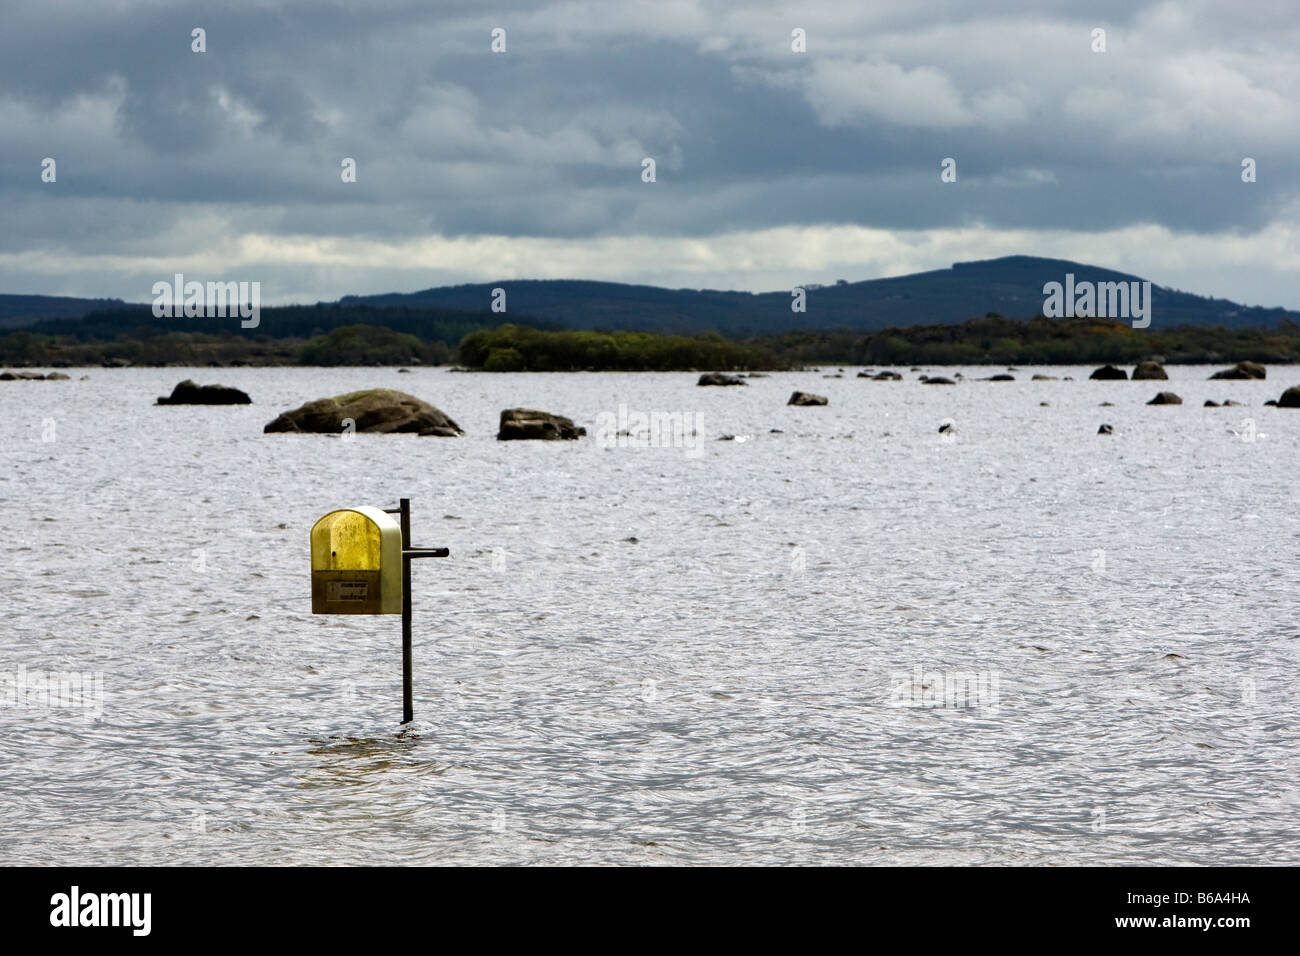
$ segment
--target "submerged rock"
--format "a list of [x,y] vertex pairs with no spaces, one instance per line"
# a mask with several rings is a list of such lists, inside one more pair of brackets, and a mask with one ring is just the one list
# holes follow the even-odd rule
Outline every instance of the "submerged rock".
[[1182,399],[1173,392],[1160,392],[1151,400],[1145,404],[1152,405],[1182,405]]
[[219,385],[199,386],[191,380],[185,380],[176,385],[170,396],[158,398],[156,404],[163,405],[197,404],[209,405],[251,404],[251,399],[247,394],[236,388]]
[[1127,380],[1129,375],[1123,370],[1110,365],[1106,365],[1095,370],[1089,377],[1092,380]]
[[723,373],[713,372],[715,373],[703,373],[696,384],[700,386],[742,386],[747,385],[746,381],[739,376]]
[[928,377],[921,380],[926,384],[945,385],[953,385],[957,384],[953,380],[939,376],[934,377]]
[[1031,379],[1031,381],[1057,381],[1058,377],[1040,374],[1034,374]]
[[828,405],[828,400],[826,397],[799,391],[794,391],[787,404],[799,406],[823,406]]
[[1138,363],[1131,377],[1134,380],[1167,380],[1168,376],[1164,368],[1157,362],[1148,360]]
[[502,410],[497,440],[574,440],[587,434],[585,428],[576,426],[569,418],[534,409],[517,408]]
[[379,433],[414,433],[422,436],[453,437],[463,434],[463,430],[450,418],[434,406],[410,395],[393,389],[371,389],[317,400],[282,414],[264,428],[264,433],[310,433],[337,434],[344,430],[344,419],[351,419],[356,432]]

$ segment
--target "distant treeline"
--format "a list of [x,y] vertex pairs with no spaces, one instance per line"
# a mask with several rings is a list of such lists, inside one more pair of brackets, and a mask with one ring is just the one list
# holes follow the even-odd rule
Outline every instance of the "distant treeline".
[[1125,323],[1107,319],[1049,319],[1041,317],[1023,321],[991,315],[956,325],[930,325],[872,333],[803,331],[732,341],[715,334],[692,337],[627,332],[541,331],[513,324],[470,334],[461,343],[458,360],[465,365],[490,371],[600,369],[666,370],[695,368],[716,370],[781,369],[813,364],[894,365],[1062,364],[1133,363],[1153,356],[1170,363],[1207,363],[1249,360],[1267,363],[1300,362],[1300,325],[1283,319],[1276,330],[1208,328],[1193,325],[1167,331],[1138,330]]
[[258,329],[241,329],[237,319],[211,319],[171,320],[155,320],[147,309],[124,327],[121,311],[48,322],[0,336],[0,365],[12,367],[106,365],[395,365],[456,363],[490,371],[645,370],[736,370],[781,369],[813,364],[894,365],[1060,364],[1129,363],[1156,356],[1166,363],[1212,363],[1248,360],[1274,364],[1300,361],[1300,324],[1283,319],[1275,329],[1184,326],[1174,329],[1135,329],[1120,321],[1086,318],[1013,320],[992,314],[955,325],[928,325],[870,333],[843,331],[805,331],[733,340],[716,333],[688,336],[640,332],[549,329],[513,323],[492,327],[493,313],[322,305],[264,309]]
[[[71,337],[82,342],[119,340],[124,337],[139,340],[180,332],[218,336],[231,335],[258,340],[292,338],[305,340],[344,326],[359,325],[384,326],[394,331],[414,335],[425,341],[439,341],[453,348],[468,332],[495,326],[503,317],[487,310],[471,311],[433,307],[384,307],[362,304],[318,303],[314,305],[269,306],[261,308],[259,325],[254,328],[242,328],[239,318],[217,317],[155,318],[149,305],[139,305],[93,312],[79,318],[49,319],[28,326],[27,331],[44,336]],[[527,320],[531,325],[541,328],[554,327],[547,323]]]
[[470,332],[496,325],[501,316],[486,310],[477,312],[431,307],[381,307],[364,304],[319,304],[261,308],[259,325],[245,329],[236,317],[155,318],[150,306],[135,305],[92,312],[82,317],[45,320],[0,337],[0,363],[7,365],[204,365],[377,364],[443,363],[452,360],[457,343]]
[[727,340],[717,332],[693,337],[625,331],[543,331],[520,325],[506,324],[493,329],[471,333],[460,342],[459,363],[488,371],[657,370],[706,369],[753,369],[774,367],[773,354],[758,345]]
[[115,366],[220,366],[263,365],[376,366],[380,365],[445,364],[454,358],[454,349],[442,341],[424,341],[414,335],[398,332],[384,326],[355,325],[337,328],[306,340],[295,338],[245,337],[226,330],[220,335],[177,331],[135,339],[124,335],[113,341],[78,342],[74,337],[41,335],[23,330],[0,337],[0,365],[62,367],[96,365]]
[[1276,329],[1210,327],[1185,325],[1174,329],[1133,329],[1130,324],[1110,319],[1090,318],[1047,319],[1041,316],[1022,321],[991,314],[956,325],[925,325],[866,334],[843,331],[802,331],[752,340],[754,344],[768,350],[777,364],[835,363],[865,365],[1083,364],[1104,363],[1133,363],[1154,355],[1169,363],[1194,364],[1250,360],[1265,363],[1300,362],[1300,324],[1282,318]]

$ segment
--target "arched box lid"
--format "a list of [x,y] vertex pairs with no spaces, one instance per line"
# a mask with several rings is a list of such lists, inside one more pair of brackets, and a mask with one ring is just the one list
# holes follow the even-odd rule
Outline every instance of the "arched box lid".
[[366,506],[358,507],[335,510],[323,516],[313,525],[310,535],[312,572],[377,572],[379,577],[380,605],[377,613],[400,613],[402,600],[402,541],[400,524],[382,509]]

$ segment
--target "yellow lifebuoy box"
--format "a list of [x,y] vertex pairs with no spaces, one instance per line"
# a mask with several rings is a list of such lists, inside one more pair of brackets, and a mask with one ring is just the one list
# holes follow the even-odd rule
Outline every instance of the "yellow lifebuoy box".
[[399,523],[383,510],[367,506],[332,511],[319,519],[311,529],[312,613],[317,614],[396,614],[402,612],[402,535]]

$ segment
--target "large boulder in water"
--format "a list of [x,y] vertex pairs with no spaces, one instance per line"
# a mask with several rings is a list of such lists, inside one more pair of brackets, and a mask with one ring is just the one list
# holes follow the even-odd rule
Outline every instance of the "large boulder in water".
[[1173,392],[1160,392],[1150,401],[1145,404],[1152,405],[1182,405],[1182,399]]
[[828,398],[810,393],[795,391],[791,396],[787,404],[798,406],[823,406],[828,405]]
[[1110,365],[1106,365],[1095,370],[1089,377],[1092,380],[1127,380],[1129,375],[1123,370]]
[[170,396],[158,398],[156,404],[163,405],[197,404],[209,405],[251,404],[251,399],[247,394],[236,388],[219,385],[199,386],[191,380],[184,380],[177,385]]
[[1135,368],[1131,378],[1134,380],[1167,380],[1168,376],[1162,365],[1154,361],[1141,361]]
[[585,428],[576,426],[569,418],[534,409],[516,408],[503,410],[500,417],[498,440],[574,440],[587,434]]
[[703,386],[742,386],[747,385],[747,382],[739,376],[723,373],[714,372],[712,373],[704,373],[700,377],[696,385]]
[[314,401],[282,414],[264,428],[265,433],[314,433],[337,434],[344,430],[344,419],[351,419],[357,432],[385,433],[413,433],[424,436],[454,437],[463,433],[462,429],[450,418],[434,406],[406,393],[390,389],[374,389],[354,392]]
[[1212,374],[1209,380],[1262,380],[1266,378],[1266,370],[1264,366],[1250,361],[1240,361],[1233,368],[1220,371]]
[[1288,408],[1300,408],[1300,386],[1293,386],[1285,391],[1277,403],[1277,407]]

